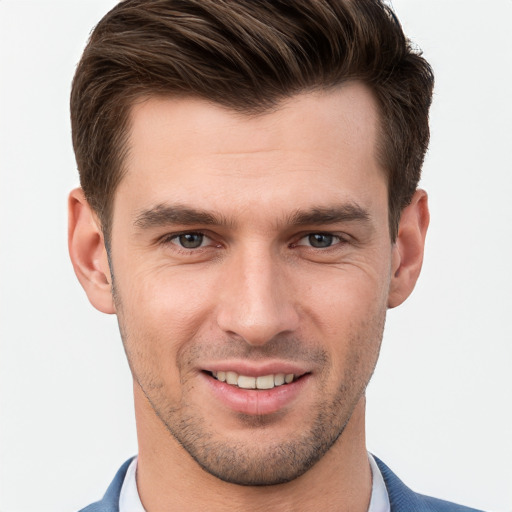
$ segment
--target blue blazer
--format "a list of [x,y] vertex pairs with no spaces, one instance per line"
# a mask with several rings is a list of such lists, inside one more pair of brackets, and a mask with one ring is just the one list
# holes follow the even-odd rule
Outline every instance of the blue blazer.
[[[482,512],[475,509],[415,493],[408,488],[382,461],[375,457],[375,459],[381,471],[388,491],[391,508],[391,512]],[[119,498],[122,485],[129,465],[132,459],[128,459],[121,467],[118,471],[114,479],[108,488],[102,500],[94,503],[83,509],[79,512],[119,512]]]

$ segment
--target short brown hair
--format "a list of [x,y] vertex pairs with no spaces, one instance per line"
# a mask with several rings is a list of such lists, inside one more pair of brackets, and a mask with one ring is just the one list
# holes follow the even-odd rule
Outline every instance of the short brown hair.
[[379,104],[381,122],[379,148],[380,162],[388,175],[390,237],[395,238],[402,209],[409,203],[418,183],[429,138],[428,115],[433,90],[433,75],[430,66],[404,35],[396,15],[380,0],[124,0],[112,9],[98,24],[92,34],[76,71],[71,94],[71,113],[73,141],[82,188],[89,203],[99,217],[108,244],[114,192],[123,175],[123,165],[129,138],[129,117],[131,105],[140,97],[181,95],[200,97],[247,114],[264,112],[276,106],[278,102],[297,93],[334,87],[349,80],[359,80],[371,88]]

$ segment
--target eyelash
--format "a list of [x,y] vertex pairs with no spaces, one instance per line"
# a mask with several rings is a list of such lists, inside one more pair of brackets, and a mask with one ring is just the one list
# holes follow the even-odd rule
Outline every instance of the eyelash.
[[[208,249],[212,247],[211,245],[202,246],[202,245],[196,248],[187,248],[182,246],[175,242],[179,237],[189,235],[199,235],[203,237],[201,244],[205,243],[204,242],[204,238],[208,239],[213,241],[212,237],[205,233],[200,231],[183,231],[185,232],[174,233],[168,234],[161,238],[159,242],[163,245],[167,245],[172,244],[175,248],[178,251],[185,254],[191,254],[201,252]],[[214,244],[216,248],[222,246],[219,244]]]
[[[183,231],[183,232],[167,234],[158,241],[163,245],[172,244],[177,251],[186,254],[196,254],[212,248],[220,248],[223,246],[219,243],[215,243],[214,240],[207,233],[199,231]],[[309,249],[322,251],[324,252],[342,245],[345,245],[349,243],[348,235],[344,234],[337,234],[330,232],[309,232],[300,235],[296,242],[289,244],[290,248],[304,247]],[[199,235],[203,237],[200,244],[204,244],[204,238],[211,240],[215,244],[212,245],[200,246],[196,248],[187,248],[173,241],[184,235]],[[314,236],[332,237],[333,243],[325,247],[316,247],[310,244],[301,244],[300,242],[305,239]]]
[[[315,250],[316,249],[324,251],[335,248],[338,246],[348,243],[347,237],[342,235],[329,232],[310,232],[303,235],[299,238],[297,242],[291,244],[290,247],[296,247],[300,246]],[[323,237],[328,237],[333,239],[332,243],[326,247],[316,247],[311,244],[311,238],[310,240],[310,245],[298,243],[303,240],[314,236]]]

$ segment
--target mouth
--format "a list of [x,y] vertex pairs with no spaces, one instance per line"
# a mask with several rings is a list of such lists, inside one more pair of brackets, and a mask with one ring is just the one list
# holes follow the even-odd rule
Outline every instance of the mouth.
[[214,378],[219,381],[242,389],[257,390],[268,390],[277,387],[285,386],[292,383],[301,377],[303,375],[278,373],[259,376],[250,376],[239,374],[233,371],[213,371],[208,373]]
[[232,363],[223,368],[220,364],[215,368],[206,368],[202,370],[203,380],[215,399],[219,401],[233,411],[247,415],[263,415],[270,414],[290,408],[309,387],[311,382],[312,373],[291,364],[267,364],[265,368],[256,368],[247,364],[239,363],[239,372],[235,371]]

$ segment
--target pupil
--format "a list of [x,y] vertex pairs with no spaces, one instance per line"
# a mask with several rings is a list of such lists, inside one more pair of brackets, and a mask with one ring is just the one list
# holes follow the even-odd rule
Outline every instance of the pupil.
[[331,246],[333,241],[333,237],[332,235],[320,234],[313,234],[309,235],[309,241],[311,245],[312,246],[316,248],[323,248]]
[[181,245],[185,248],[191,248],[191,249],[200,247],[203,241],[203,235],[199,233],[191,233],[187,234],[179,235],[179,240]]

